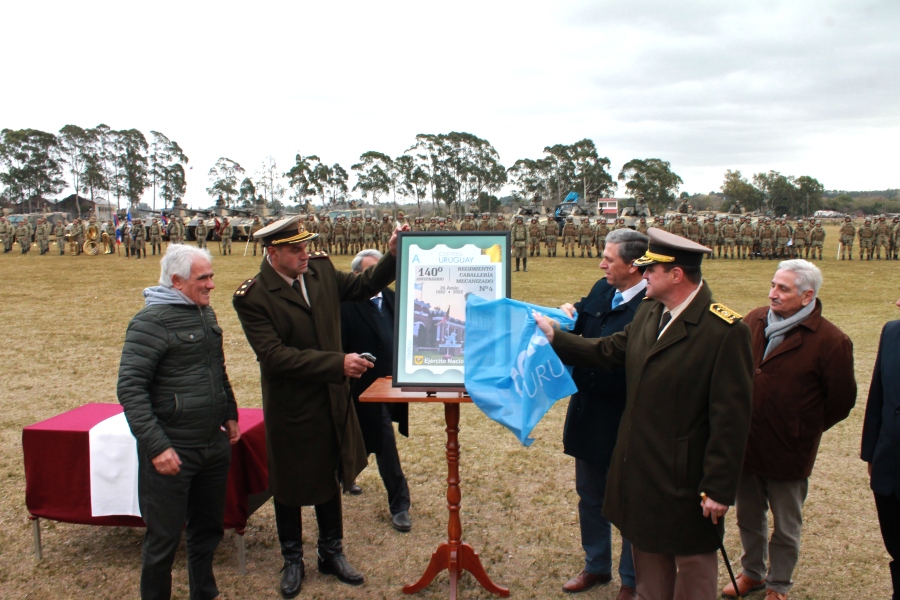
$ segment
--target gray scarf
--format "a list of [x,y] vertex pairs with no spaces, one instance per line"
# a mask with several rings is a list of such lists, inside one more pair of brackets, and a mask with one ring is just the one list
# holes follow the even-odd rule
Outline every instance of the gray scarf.
[[815,308],[816,300],[814,299],[794,315],[786,319],[779,316],[770,309],[768,313],[768,325],[765,330],[765,334],[768,340],[768,343],[764,354],[763,361],[783,342],[788,332],[808,318]]
[[152,286],[144,289],[143,293],[145,300],[145,306],[149,306],[157,304],[195,305],[195,303],[187,298],[185,295],[175,288],[160,286]]

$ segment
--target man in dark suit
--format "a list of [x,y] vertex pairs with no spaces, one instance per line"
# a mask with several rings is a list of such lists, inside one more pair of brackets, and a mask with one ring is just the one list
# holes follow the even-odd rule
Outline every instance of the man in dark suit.
[[[886,324],[882,332],[867,403],[863,429],[861,459],[868,463],[868,469],[884,543],[892,559],[889,564],[893,587],[893,600],[900,600],[900,498],[900,417],[900,319]],[[900,299],[896,304],[900,308]]]
[[713,300],[710,288],[702,279],[700,265],[709,248],[657,228],[650,228],[648,252],[634,264],[645,267],[647,301],[642,303],[633,320],[622,332],[590,340],[565,332],[554,331],[548,319],[536,314],[535,320],[565,364],[610,369],[625,366],[627,399],[610,465],[603,513],[632,544],[638,596],[643,600],[715,600],[718,596],[717,552],[724,533],[724,515],[735,500],[739,474],[750,423],[752,384],[752,362],[749,327],[740,322],[740,316]]
[[[626,397],[625,372],[621,367],[611,372],[592,368],[578,367],[571,373],[579,391],[571,397],[564,429],[563,440],[565,453],[575,458],[575,481],[579,499],[578,505],[582,544],[585,554],[585,564],[582,571],[563,585],[564,592],[575,593],[587,590],[597,584],[611,581],[612,562],[611,525],[602,512],[608,470]],[[587,297],[574,305],[562,305],[562,310],[577,310],[578,316],[573,332],[587,338],[599,338],[621,331],[630,323],[643,300],[646,286],[642,269],[632,264],[647,251],[647,236],[625,227],[609,233],[605,241],[600,267],[607,275],[595,284]],[[619,569],[622,586],[617,600],[630,600],[636,597],[634,568],[630,543],[623,538]]]
[[[398,421],[400,433],[408,437],[408,405],[404,403],[361,403],[358,398],[376,379],[391,375],[394,343],[394,292],[387,287],[372,298],[355,302],[342,302],[341,307],[341,321],[343,351],[350,353],[370,353],[376,357],[374,368],[369,369],[358,379],[351,381],[351,393],[362,432],[367,454],[375,453],[379,472],[387,492],[392,525],[398,531],[407,532],[411,529],[409,488],[401,466],[394,433],[393,421]],[[365,249],[358,254],[351,263],[352,273],[361,273],[381,259],[382,255],[377,249]]]

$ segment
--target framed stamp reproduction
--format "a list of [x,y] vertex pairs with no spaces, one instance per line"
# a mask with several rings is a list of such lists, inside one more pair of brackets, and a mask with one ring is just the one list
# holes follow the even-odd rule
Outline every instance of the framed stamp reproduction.
[[510,292],[510,232],[400,232],[398,240],[393,377],[393,387],[434,388],[464,386],[464,358],[466,298],[471,293],[487,300],[507,298]]

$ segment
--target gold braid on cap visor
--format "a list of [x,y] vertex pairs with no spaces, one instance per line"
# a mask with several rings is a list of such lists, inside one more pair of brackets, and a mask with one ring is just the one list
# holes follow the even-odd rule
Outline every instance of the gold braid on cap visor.
[[317,235],[306,231],[301,222],[298,227],[298,231],[297,235],[271,242],[271,245],[279,245],[300,242],[317,237]]
[[651,262],[670,263],[675,261],[675,257],[659,254],[648,250],[642,257],[636,260],[633,264],[637,266],[642,266]]

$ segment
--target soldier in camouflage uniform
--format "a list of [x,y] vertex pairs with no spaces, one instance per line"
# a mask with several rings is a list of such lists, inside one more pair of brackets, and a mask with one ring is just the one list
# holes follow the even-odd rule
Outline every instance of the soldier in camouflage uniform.
[[232,252],[232,243],[234,232],[234,228],[230,223],[229,218],[223,218],[220,231],[219,233],[221,241],[221,255],[230,255]]
[[528,225],[530,238],[529,245],[529,256],[535,256],[535,253],[539,258],[541,249],[540,244],[543,236],[541,227],[537,216],[533,216],[529,226]]
[[512,242],[516,266],[515,270],[519,271],[520,258],[522,260],[524,272],[527,272],[527,247],[531,241],[531,237],[528,228],[525,224],[522,216],[517,216],[513,225],[510,229],[510,237]]
[[209,233],[209,228],[206,224],[204,219],[201,217],[195,229],[195,235],[197,243],[198,248],[206,249],[208,244],[207,243],[207,237]]
[[841,247],[841,260],[845,260],[845,253],[849,256],[849,260],[852,260],[853,245],[856,235],[856,229],[853,224],[850,217],[846,217],[839,231]]
[[259,215],[254,215],[254,219],[250,226],[250,241],[253,246],[253,256],[256,256],[257,252],[257,248],[261,241],[255,238],[255,233],[264,227],[264,225],[261,221]]
[[162,239],[163,229],[159,222],[158,218],[153,218],[149,230],[149,242],[151,246],[151,254],[155,256],[157,253],[162,256]]
[[568,257],[571,250],[571,256],[575,258],[575,245],[578,231],[572,216],[568,216],[564,225],[562,234],[563,238],[563,245],[566,250],[565,256]]
[[84,234],[85,236],[84,227],[80,218],[76,218],[71,227],[69,232],[70,236],[70,239],[74,240],[75,248],[75,255],[79,255],[83,252]]
[[309,242],[312,247],[313,247],[314,251],[318,251],[322,250],[322,246],[323,240],[321,235],[319,235],[319,227],[314,214],[313,213],[309,213],[306,218],[304,226],[307,232],[313,233],[317,234],[315,238]]
[[333,240],[335,253],[347,254],[348,246],[348,237],[347,239],[348,228],[345,217],[341,215],[337,219],[333,228]]
[[494,222],[493,229],[495,231],[507,231],[507,225],[504,219],[503,214],[498,214],[496,221]]
[[182,218],[176,216],[172,218],[168,226],[169,241],[173,244],[184,244],[185,228]]
[[791,240],[792,233],[786,222],[785,218],[782,217],[775,228],[776,256],[779,258],[789,258],[788,242]]
[[818,251],[818,259],[822,261],[823,254],[823,250],[826,234],[821,222],[817,220],[814,227],[809,232],[809,246],[812,250],[812,256],[814,260],[816,257],[816,251]]
[[426,226],[426,231],[432,232],[437,230],[437,218],[436,216],[432,216]]
[[333,226],[327,213],[319,221],[318,226],[320,249],[329,254],[332,254],[333,230]]
[[889,254],[889,259],[898,260],[898,246],[900,246],[900,217],[894,217],[891,227],[891,238]]
[[460,225],[460,231],[473,231],[477,230],[477,226],[472,217],[472,215],[467,213],[464,216],[463,222]]
[[595,237],[598,257],[602,257],[606,243],[606,239],[610,231],[606,218],[601,216],[598,220],[595,229]]
[[10,252],[12,248],[13,240],[15,233],[15,229],[4,216],[0,216],[0,242],[2,242],[4,254]]
[[486,212],[482,214],[482,218],[478,228],[479,231],[492,231],[493,229],[492,225],[490,221],[490,214]]
[[64,255],[65,227],[65,220],[61,220],[56,223],[53,229],[53,233],[55,237],[59,255]]
[[873,255],[873,248],[875,236],[875,231],[872,226],[870,218],[866,218],[863,225],[859,229],[857,233],[859,242],[860,260],[863,260],[863,256],[865,255],[867,260],[871,260]]
[[792,237],[792,251],[791,253],[793,258],[803,258],[804,249],[806,253],[805,259],[808,259],[809,255],[809,248],[807,242],[808,233],[802,220],[798,220],[796,227],[794,229]]
[[105,223],[105,230],[107,237],[105,254],[110,255],[115,254],[116,242],[116,232],[114,223],[111,219]]
[[138,259],[143,255],[146,259],[146,230],[140,218],[134,221],[134,229],[132,232],[133,248],[133,252]]
[[711,249],[709,256],[710,260],[715,258],[715,246],[718,235],[718,230],[714,218],[708,216],[704,218],[704,222],[701,227],[701,237],[703,245]]
[[762,259],[768,258],[769,260],[773,260],[774,241],[775,233],[770,223],[769,218],[765,217],[760,220],[757,229],[757,239],[759,240],[760,248],[760,254]]
[[721,232],[724,242],[724,257],[729,259],[729,248],[730,250],[730,258],[735,259],[735,249],[737,242],[738,230],[735,226],[732,218],[725,218],[725,221],[721,228]]
[[543,237],[548,257],[556,257],[557,253],[559,226],[555,219],[550,216],[543,227]]
[[682,237],[686,237],[686,228],[681,214],[678,214],[673,221],[669,224],[668,229],[669,232]]
[[614,231],[620,229],[627,228],[627,225],[625,223],[625,219],[623,218],[618,218],[612,229]]
[[380,241],[380,250],[383,254],[387,254],[389,251],[389,241],[395,227],[395,224],[392,222],[391,217],[388,213],[384,213],[382,219],[379,229]]
[[42,255],[46,254],[49,250],[50,236],[50,225],[45,218],[39,218],[35,233],[35,240],[39,248],[39,254]]
[[120,227],[121,237],[121,242],[125,252],[125,257],[129,258],[133,252],[132,235],[132,225],[130,222],[124,221]]
[[20,221],[15,230],[15,236],[16,242],[20,244],[21,254],[27,253],[30,249],[32,243],[30,229],[27,225],[27,220],[25,219]]
[[581,224],[578,230],[579,247],[581,252],[580,256],[585,258],[585,249],[587,249],[587,254],[589,258],[592,258],[592,250],[594,243],[594,230],[588,217],[581,217]]
[[688,217],[686,225],[686,234],[687,238],[696,243],[700,243],[700,238],[702,233],[700,224],[696,215],[693,215]]
[[349,253],[354,255],[362,250],[362,238],[363,228],[361,222],[360,223],[361,217],[357,216],[351,217],[351,221],[348,230],[348,235]]
[[742,259],[746,259],[748,255],[752,260],[754,257],[753,249],[755,234],[752,224],[748,218],[742,216],[740,219],[740,224],[738,229],[739,243],[739,254]]
[[890,259],[890,255],[889,242],[892,230],[886,222],[884,215],[880,215],[877,220],[873,228],[874,230],[874,243],[876,258],[877,260],[881,260],[881,253],[883,247],[886,259]]
[[375,223],[372,222],[371,216],[366,216],[362,229],[363,249],[378,249],[378,244],[376,238],[376,234],[377,232]]

